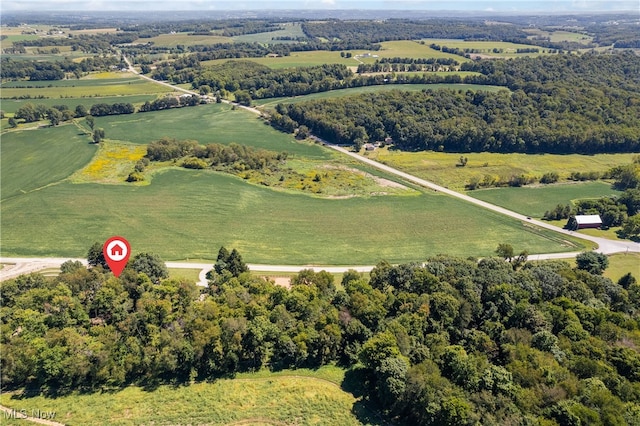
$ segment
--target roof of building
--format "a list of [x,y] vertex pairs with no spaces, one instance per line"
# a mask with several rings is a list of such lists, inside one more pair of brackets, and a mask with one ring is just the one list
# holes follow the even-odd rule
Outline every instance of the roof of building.
[[576,222],[578,225],[585,224],[599,224],[603,223],[599,215],[576,215],[575,218]]

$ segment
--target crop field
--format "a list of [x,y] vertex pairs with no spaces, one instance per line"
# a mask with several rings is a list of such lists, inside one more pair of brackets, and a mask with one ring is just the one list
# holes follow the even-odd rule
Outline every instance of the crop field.
[[463,154],[469,159],[466,167],[455,167],[461,154],[428,151],[424,152],[405,152],[386,149],[380,149],[365,155],[394,167],[449,188],[459,190],[464,190],[466,184],[474,177],[482,178],[486,175],[509,178],[510,176],[523,174],[540,178],[544,173],[553,172],[559,173],[561,179],[567,179],[572,172],[604,172],[618,165],[630,164],[636,154],[600,154],[591,156],[574,154],[570,155],[535,154],[523,154],[473,153]]
[[53,184],[68,177],[78,169],[88,163],[98,148],[90,142],[90,138],[80,133],[78,128],[70,123],[53,128],[47,128],[36,130],[18,130],[2,134],[2,155],[0,172],[2,186],[1,196],[3,200]]
[[95,241],[102,241],[114,234],[127,236],[135,251],[147,251],[157,253],[166,260],[190,258],[212,259],[221,245],[238,248],[248,262],[274,264],[372,264],[384,259],[394,262],[412,261],[442,253],[461,256],[491,256],[499,242],[509,243],[518,250],[526,249],[532,253],[581,250],[581,246],[569,245],[553,233],[530,228],[519,222],[442,195],[427,193],[416,196],[388,196],[341,199],[323,199],[301,194],[284,193],[245,183],[239,178],[208,171],[192,171],[172,169],[155,176],[150,186],[136,186],[62,183],[6,200],[2,204],[3,251],[4,255],[39,256],[84,256],[88,247]]
[[478,199],[492,203],[519,213],[538,218],[542,217],[546,211],[551,210],[558,204],[566,205],[576,200],[618,195],[622,193],[613,189],[610,183],[600,181],[592,182],[572,183],[516,188],[498,188],[469,191],[468,195]]
[[50,81],[28,81],[10,82],[2,84],[2,98],[25,98],[29,97],[64,98],[101,97],[124,95],[134,95],[164,93],[173,91],[171,88],[159,85],[127,73],[123,73],[123,78],[86,79]]
[[64,105],[73,111],[79,105],[84,105],[88,111],[93,104],[104,103],[110,104],[117,103],[130,103],[134,105],[140,105],[147,101],[152,101],[156,99],[157,95],[132,95],[130,96],[89,97],[73,98],[58,98],[36,99],[2,99],[1,103],[3,112],[11,114],[15,112],[26,103],[31,103],[35,105],[42,104],[48,107],[52,107],[58,105]]
[[291,104],[305,102],[310,100],[327,99],[357,95],[365,93],[377,93],[398,90],[412,91],[433,90],[446,89],[468,91],[466,90],[479,91],[479,90],[492,91],[509,90],[500,86],[493,86],[466,84],[388,84],[390,85],[370,86],[336,90],[301,96],[263,99],[252,101],[256,105],[268,109],[274,108],[278,103]]
[[192,107],[154,112],[95,118],[96,126],[104,128],[107,138],[141,144],[146,144],[164,137],[174,138],[180,140],[196,140],[202,144],[213,143],[229,144],[233,142],[278,152],[285,151],[291,155],[315,158],[330,158],[332,154],[319,146],[311,143],[302,143],[295,141],[291,135],[287,135],[274,129],[254,114],[240,109],[234,110],[228,104],[211,104]]
[[212,425],[269,425],[292,424],[319,425],[325,424],[356,425],[362,424],[355,412],[367,422],[372,422],[371,415],[352,394],[341,389],[340,384],[325,378],[312,371],[297,370],[278,373],[241,374],[237,379],[221,379],[211,383],[197,383],[186,386],[161,386],[151,391],[134,386],[108,393],[76,393],[56,398],[37,396],[11,400],[12,393],[3,393],[0,397],[2,404],[19,410],[24,406],[37,407],[44,412],[56,412],[54,420],[65,424],[106,425],[170,424],[175,425],[207,424]]

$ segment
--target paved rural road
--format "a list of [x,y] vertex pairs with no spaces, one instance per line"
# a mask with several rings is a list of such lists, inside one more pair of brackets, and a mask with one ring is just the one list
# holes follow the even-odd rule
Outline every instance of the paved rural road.
[[[424,187],[461,199],[465,201],[499,213],[548,230],[594,242],[598,247],[596,251],[606,254],[610,254],[622,252],[640,252],[640,244],[632,241],[613,240],[576,233],[538,220],[531,219],[526,216],[449,189],[409,174],[358,154],[336,145],[329,144],[325,142],[326,146],[374,167]],[[559,258],[554,256],[568,257],[566,253],[554,255],[538,255],[540,259]],[[531,258],[537,258],[535,255]]]

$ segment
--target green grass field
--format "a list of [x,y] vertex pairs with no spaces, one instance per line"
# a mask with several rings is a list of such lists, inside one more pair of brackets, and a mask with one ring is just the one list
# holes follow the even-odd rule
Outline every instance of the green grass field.
[[326,99],[357,95],[365,93],[377,93],[396,90],[414,91],[446,89],[468,91],[466,90],[480,91],[478,90],[492,91],[509,90],[500,86],[491,86],[466,84],[391,84],[389,85],[369,86],[354,88],[335,90],[302,96],[263,99],[254,101],[254,104],[269,109],[274,107],[279,103],[299,103],[311,100]]
[[46,128],[35,130],[12,131],[2,135],[2,153],[0,173],[2,185],[1,196],[3,200],[56,183],[68,177],[78,169],[88,163],[98,148],[90,142],[90,138],[85,135],[80,135],[79,129],[72,124],[66,124],[53,128]]
[[277,373],[262,372],[240,375],[234,379],[221,379],[211,383],[197,383],[186,386],[162,386],[151,391],[136,387],[128,387],[118,391],[103,393],[76,393],[54,399],[42,396],[12,399],[12,393],[3,393],[0,397],[2,404],[18,410],[24,409],[29,413],[34,409],[56,413],[54,420],[65,424],[86,425],[136,425],[141,424],[170,425],[192,425],[197,424],[220,425],[358,425],[363,424],[354,412],[359,413],[370,422],[372,416],[352,394],[342,390],[340,377],[345,373],[335,367],[324,367],[316,371],[296,370]]
[[523,174],[540,178],[544,173],[555,172],[560,174],[561,179],[566,179],[573,172],[584,172],[589,171],[604,172],[615,166],[632,163],[635,154],[600,154],[591,156],[575,154],[569,155],[535,154],[523,154],[473,153],[463,154],[469,159],[466,167],[456,167],[461,154],[428,151],[424,152],[407,152],[385,149],[380,149],[365,155],[384,163],[447,187],[462,191],[473,177],[482,178],[486,175],[509,178],[510,176]]
[[471,191],[467,194],[475,198],[495,204],[525,215],[541,218],[547,210],[551,210],[558,204],[568,204],[574,200],[618,195],[622,192],[614,190],[610,183],[598,181],[594,182],[572,183],[516,188],[499,188]]

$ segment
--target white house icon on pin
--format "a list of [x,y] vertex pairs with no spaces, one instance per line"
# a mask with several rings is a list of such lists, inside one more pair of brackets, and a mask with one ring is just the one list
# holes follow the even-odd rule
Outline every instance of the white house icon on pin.
[[121,245],[117,244],[115,246],[111,248],[111,256],[114,257],[119,257],[123,255],[123,251],[125,250]]

